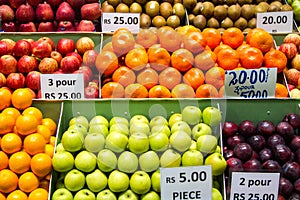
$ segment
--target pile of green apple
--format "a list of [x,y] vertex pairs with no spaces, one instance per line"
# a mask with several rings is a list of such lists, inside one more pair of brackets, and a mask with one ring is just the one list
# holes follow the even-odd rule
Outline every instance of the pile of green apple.
[[53,168],[58,177],[52,185],[53,193],[51,194],[52,200],[138,200],[155,200],[160,199],[160,168],[187,166],[212,165],[212,174],[214,179],[213,200],[219,200],[223,199],[220,191],[222,183],[217,181],[226,168],[226,162],[222,155],[217,131],[222,119],[221,112],[213,106],[205,107],[202,111],[198,106],[185,106],[179,113],[172,113],[170,117],[158,116],[149,118],[139,113],[129,118],[114,116],[109,119],[102,115],[97,115],[89,119],[82,115],[73,117],[69,122],[69,126],[61,136],[60,141],[56,147],[56,151],[53,157]]

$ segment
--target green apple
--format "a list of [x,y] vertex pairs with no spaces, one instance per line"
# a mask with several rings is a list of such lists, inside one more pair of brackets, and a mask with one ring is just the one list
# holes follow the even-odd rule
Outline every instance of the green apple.
[[199,123],[195,125],[192,129],[192,136],[194,140],[197,140],[199,136],[204,135],[210,135],[212,134],[212,130],[210,126],[204,123]]
[[95,200],[96,198],[95,194],[91,191],[88,189],[81,189],[81,190],[75,193],[74,198],[73,200]]
[[213,153],[209,155],[208,155],[205,160],[204,163],[206,165],[211,165],[212,167],[212,174],[213,176],[217,176],[223,174],[227,166],[227,163],[224,157],[219,153]]
[[111,118],[109,122],[109,124],[110,128],[113,124],[124,124],[128,127],[129,126],[129,122],[127,118],[118,116],[115,116]]
[[97,200],[117,200],[117,198],[115,194],[111,191],[109,189],[105,189],[101,191],[97,194],[96,199]]
[[189,148],[189,150],[197,150],[197,143],[194,139],[193,141],[192,139],[191,144]]
[[65,173],[61,173],[59,174],[55,184],[55,189],[64,188],[65,188],[64,181],[64,180],[66,173],[64,172]]
[[147,117],[143,115],[138,114],[133,116],[132,116],[129,122],[129,126],[130,126],[135,123],[141,123],[139,122],[149,124],[149,121]]
[[160,169],[157,169],[156,171],[151,174],[151,184],[152,190],[156,192],[160,192]]
[[65,150],[71,152],[75,152],[80,150],[83,148],[84,140],[84,136],[78,130],[72,129],[74,130],[65,131],[62,135],[61,142]]
[[61,152],[66,151],[64,148],[62,143],[61,142],[57,144],[55,148],[55,152]]
[[154,151],[147,151],[139,156],[139,165],[141,170],[147,172],[152,172],[158,169],[159,168],[160,160],[158,154]]
[[127,136],[129,136],[129,129],[127,125],[122,123],[116,123],[118,124],[113,124],[111,125],[109,131],[111,132],[115,132],[113,131],[118,132],[119,132]]
[[178,121],[176,122],[175,122],[171,128],[171,136],[174,132],[179,131],[183,131],[187,133],[189,135],[191,135],[191,129],[189,125],[188,126],[187,122],[183,121]]
[[72,169],[65,175],[64,182],[65,187],[69,190],[73,192],[79,191],[80,190],[84,187],[85,183],[85,176],[82,172],[77,169]]
[[144,194],[148,192],[151,188],[151,179],[147,172],[139,170],[133,173],[130,178],[130,186],[131,190],[137,194]]
[[107,184],[107,178],[105,174],[100,170],[99,169],[95,169],[94,171],[86,175],[86,182],[88,189],[92,191],[93,192],[99,192],[106,188]]
[[106,148],[107,148],[115,152],[119,153],[125,150],[127,146],[128,141],[128,137],[125,135],[119,132],[110,132],[106,138]]
[[198,150],[205,155],[207,154],[211,154],[211,153],[215,152],[216,148],[217,148],[218,142],[217,138],[213,135],[201,135],[197,140],[197,150]]
[[84,150],[80,152],[75,156],[75,167],[79,170],[83,172],[89,172],[93,171],[96,167],[97,163],[97,158],[95,154],[85,150]]
[[160,115],[154,117],[150,120],[149,124],[151,128],[158,125],[167,125],[168,127],[168,122],[166,118]]
[[127,190],[119,194],[118,199],[119,200],[139,200],[139,196],[136,194],[130,189]]
[[70,126],[69,126],[67,130],[73,130],[73,129],[77,130],[82,133],[84,137],[87,135],[87,129],[84,125],[80,124],[74,124]]
[[184,151],[188,150],[191,144],[192,138],[191,140],[191,136],[184,131],[180,130],[177,131],[171,134],[170,139],[170,146],[176,150],[180,152],[184,152]]
[[148,151],[149,147],[149,139],[147,135],[143,133],[139,132],[134,134],[133,134],[129,136],[128,143],[128,149],[132,152],[138,154],[144,153],[144,152]]
[[108,181],[108,185],[109,189],[113,192],[122,192],[127,190],[129,186],[129,176],[125,173],[118,170],[114,170],[109,174]]
[[144,194],[141,196],[141,200],[160,200],[160,197],[158,193],[154,191],[149,191],[148,193]]
[[88,133],[97,133],[101,134],[106,137],[109,133],[108,127],[106,125],[102,124],[93,124],[89,126]]
[[215,152],[220,153],[221,153],[221,148],[218,144],[215,150]]
[[150,135],[150,128],[148,123],[147,123],[135,122],[137,123],[132,123],[129,128],[129,132],[131,135],[137,133],[145,133],[146,135]]
[[73,200],[73,195],[70,191],[65,188],[61,188],[57,189],[53,192],[52,197],[51,199],[54,200]]
[[114,152],[108,149],[104,149],[100,151],[99,151],[97,155],[97,165],[100,170],[104,172],[109,172],[115,170],[117,166],[117,157]]
[[150,150],[151,148],[152,150],[160,152],[161,151],[165,151],[169,146],[169,139],[167,135],[161,132],[158,132],[151,134],[149,137]]
[[75,161],[74,160],[74,155],[67,151],[62,151],[64,152],[57,152],[53,155],[52,160],[52,166],[55,171],[60,172],[66,172],[72,169],[73,169]]
[[169,127],[170,126],[164,125],[156,125],[152,127],[150,131],[151,132],[150,135],[156,133],[160,132],[166,134],[167,137],[169,137],[171,133],[171,131]]
[[223,200],[223,197],[220,191],[216,188],[212,188],[212,200]]
[[169,118],[168,122],[170,127],[171,127],[178,121],[182,121],[182,117],[181,113],[173,113]]
[[168,150],[164,151],[160,158],[160,166],[163,167],[179,167],[181,163],[181,155],[179,153],[172,149],[166,149]]
[[216,108],[211,106],[207,107],[203,110],[203,122],[213,127],[214,126],[216,126],[220,124],[222,120],[222,116],[220,111]]
[[70,119],[69,123],[69,127],[70,126],[74,124],[81,124],[87,128],[88,128],[89,124],[89,122],[87,118],[88,117],[86,117],[82,115],[78,115],[80,116],[76,116]]
[[105,137],[100,133],[90,133],[85,137],[84,142],[84,146],[86,150],[93,153],[97,153],[101,150],[104,149],[105,145]]
[[182,166],[198,166],[203,165],[204,158],[203,157],[202,153],[200,151],[196,150],[189,150],[185,152],[184,152],[182,156]]
[[94,117],[90,119],[89,124],[89,125],[102,124],[106,126],[107,127],[109,126],[109,122],[108,121],[104,116],[100,115],[98,115],[94,116]]
[[118,162],[117,167],[118,165],[118,170],[119,170],[126,173],[131,173],[135,172],[138,168],[139,160],[138,162],[138,157],[133,153],[129,151],[125,151],[121,153],[118,158]]
[[181,112],[182,116],[182,120],[186,122],[190,125],[194,125],[200,123],[202,120],[202,112],[200,108],[199,107],[190,105],[191,106],[185,106],[182,110]]

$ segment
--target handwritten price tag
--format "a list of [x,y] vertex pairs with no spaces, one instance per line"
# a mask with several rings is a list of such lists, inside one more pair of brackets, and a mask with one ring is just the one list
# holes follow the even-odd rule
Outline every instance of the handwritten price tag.
[[140,24],[140,14],[138,13],[108,13],[104,12],[102,15],[102,32],[110,33],[120,28],[126,28],[132,32],[133,33],[137,33],[139,32]]
[[261,28],[271,33],[289,33],[293,31],[293,11],[282,11],[278,12],[267,12],[257,13],[257,23],[256,27]]

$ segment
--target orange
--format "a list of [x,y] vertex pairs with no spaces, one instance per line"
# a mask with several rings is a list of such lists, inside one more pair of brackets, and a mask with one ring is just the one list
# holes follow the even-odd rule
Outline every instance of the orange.
[[106,43],[102,48],[102,51],[107,51],[105,50],[112,51],[113,51],[112,44],[111,40],[110,42]]
[[236,51],[236,50],[230,48],[226,48],[221,50],[216,54],[217,56],[217,62],[218,66],[224,69],[225,70],[231,70],[237,68],[239,65],[239,55]]
[[288,97],[289,94],[288,91],[287,87],[283,84],[279,83],[276,83],[275,90],[275,97],[278,98],[283,98]]
[[19,135],[18,135],[14,133],[8,133],[4,135],[1,140],[1,147],[2,151],[3,151],[8,154],[12,154],[22,149],[22,140]]
[[39,153],[35,155],[34,155],[31,160],[30,165],[32,171],[36,176],[40,177],[44,177],[52,171],[52,160],[50,156],[48,154],[44,153]]
[[136,43],[140,44],[141,45],[145,48],[147,49],[148,48],[154,44],[156,44],[158,42],[158,38],[156,34],[150,29],[140,29],[140,30],[136,36]]
[[224,96],[225,90],[225,86],[223,86],[219,89],[218,93],[219,91],[219,98],[223,98]]
[[181,26],[177,28],[176,29],[177,32],[183,35],[189,34],[191,32],[201,32],[201,31],[200,29],[195,27],[196,26],[190,25],[183,25],[185,26]]
[[30,172],[26,172],[21,175],[20,176],[18,181],[18,185],[20,189],[21,190],[26,193],[29,193],[38,188],[39,184],[39,182],[38,178],[34,173],[29,171]]
[[207,42],[205,38],[201,32],[197,31],[191,31],[193,32],[189,32],[183,36],[183,44],[184,48],[195,54],[202,52],[205,48],[207,44]]
[[255,69],[260,68],[263,64],[263,59],[264,57],[262,53],[258,48],[253,47],[249,46],[251,47],[246,47],[241,50],[240,51],[240,58],[239,56],[241,67],[248,69]]
[[11,91],[7,88],[2,87],[1,89],[0,87],[0,110],[2,110],[10,106],[11,104],[11,95],[12,97]]
[[33,107],[32,106],[27,108],[22,112],[22,115],[30,114],[34,116],[35,116],[38,121],[38,124],[42,124],[43,115],[41,111],[42,110],[37,109],[39,108]]
[[112,76],[112,80],[119,83],[125,87],[130,84],[135,82],[136,78],[134,71],[129,68],[125,66],[121,66],[113,72]]
[[138,83],[146,87],[147,89],[148,90],[152,88],[154,86],[158,84],[158,80],[159,78],[158,74],[154,69],[150,68],[146,68],[144,69],[138,73],[137,78],[137,83]]
[[166,68],[170,66],[171,57],[169,53],[166,49],[161,47],[156,47],[152,46],[148,49],[147,53],[148,55],[148,59],[151,67],[156,70],[159,71],[161,71]]
[[56,123],[53,119],[49,118],[43,118],[42,121],[42,125],[43,125],[47,126],[51,133],[51,135],[54,135],[56,131],[57,127]]
[[17,189],[18,185],[18,177],[15,173],[8,169],[4,169],[0,171],[0,192],[5,193],[9,193]]
[[244,35],[242,31],[238,28],[234,27],[231,27],[224,30],[221,39],[222,39],[222,43],[225,44],[229,45],[231,48],[235,49],[239,47],[244,41]]
[[95,63],[96,68],[102,75],[107,76],[112,74],[119,66],[118,58],[116,54],[115,53],[111,51],[105,50],[106,51],[102,51],[97,55]]
[[17,174],[22,174],[26,172],[30,169],[30,164],[31,158],[29,154],[24,151],[20,151],[11,155],[9,159],[9,166],[10,170],[11,170]]
[[5,200],[26,200],[28,199],[27,194],[20,190],[16,190],[14,191],[13,191],[7,195],[7,199]]
[[259,49],[264,53],[268,52],[273,46],[274,45],[274,41],[272,35],[266,31],[262,29],[255,29],[253,30],[248,32],[248,36],[249,35],[246,39],[247,43],[251,46],[255,47]]
[[4,134],[6,133],[13,132],[15,124],[15,120],[12,116],[2,113],[0,113],[0,134]]
[[55,146],[56,141],[56,137],[55,136],[51,136],[50,139],[49,144],[52,144],[50,145]]
[[32,133],[34,134],[27,135],[24,139],[23,143],[23,147],[26,152],[31,155],[34,155],[38,153],[42,153],[46,150],[45,149],[46,142],[44,138],[41,134],[37,133]]
[[109,82],[105,84],[104,84],[101,89],[101,98],[120,98],[124,97],[124,88],[120,83],[116,82]]
[[175,51],[171,54],[171,66],[175,68],[179,71],[181,72],[185,72],[189,70],[189,69],[193,67],[194,63],[194,56],[190,51],[186,49],[181,48]]
[[202,32],[203,37],[206,39],[207,45],[208,46],[213,50],[214,49],[221,43],[221,34],[219,30],[214,28],[205,28]]
[[220,45],[216,47],[213,51],[217,56],[218,52],[222,50],[223,49],[227,48],[232,49],[229,45],[224,44],[220,44]]
[[49,190],[50,182],[50,181],[44,178],[42,179],[41,179],[39,184],[39,188],[43,188],[44,189]]
[[183,36],[179,33],[173,29],[166,29],[165,31],[161,31],[160,33],[160,28],[157,33],[159,38],[161,47],[166,49],[167,51],[172,52],[176,51],[177,49],[181,48],[183,41]]
[[206,50],[200,53],[195,56],[195,67],[196,67],[204,71],[205,71],[211,68],[211,67],[215,66],[217,58],[215,53],[213,51],[209,50]]
[[31,92],[25,88],[20,88],[18,89],[17,89],[13,92],[11,97],[12,105],[16,108],[20,110],[23,110],[31,106],[32,104],[33,98]]
[[47,126],[43,125],[39,125],[37,126],[37,130],[36,132],[42,135],[44,138],[46,142],[47,143],[49,143],[50,142],[51,132],[48,128]]
[[45,147],[45,153],[51,157],[52,159],[54,152],[54,146],[50,144],[46,144]]
[[153,86],[149,91],[149,98],[171,98],[171,94],[170,90],[166,87],[162,85],[155,85],[157,86]]
[[283,71],[286,68],[287,64],[287,58],[283,52],[277,49],[271,49],[271,50],[267,52],[264,56],[264,67],[271,68],[277,68],[277,73],[279,73]]
[[9,159],[6,153],[2,151],[0,151],[0,161],[1,159],[0,166],[0,170],[7,168],[8,166]]
[[172,90],[171,92],[172,98],[194,98],[195,96],[195,92],[193,88],[190,85],[183,83],[176,85]]
[[149,94],[148,95],[148,91],[146,87],[141,84],[137,83],[132,84],[128,85],[125,89],[125,98],[147,98]]
[[131,50],[134,49],[135,41],[133,34],[128,30],[122,30],[118,31],[119,30],[115,31],[111,39],[112,39],[112,47],[114,51],[117,55],[121,55],[125,54]]
[[12,116],[15,120],[21,115],[20,111],[17,109],[13,107],[7,107],[9,108],[5,108],[2,112],[4,114]]
[[47,190],[43,188],[38,188],[34,190],[29,194],[28,199],[29,200],[48,200],[48,190]]
[[196,89],[196,97],[199,98],[215,98],[219,96],[218,90],[212,85],[210,84],[204,84],[200,86]]
[[6,196],[2,193],[0,191],[0,200],[6,200]]
[[134,70],[134,71],[138,71],[146,67],[146,66],[148,62],[148,56],[146,50],[139,48],[137,49],[133,49],[128,52],[125,57],[125,62],[126,66]]
[[189,85],[195,90],[201,85],[204,83],[204,79],[205,77],[203,71],[198,68],[192,68],[186,72],[183,76],[183,82]]
[[37,131],[38,121],[34,115],[26,114],[18,117],[15,124],[17,132],[22,135],[28,135]]
[[173,31],[174,31],[174,28],[173,28],[169,26],[161,26],[163,27],[159,27],[156,34],[157,34],[159,40],[161,40],[162,35],[166,33],[164,32],[170,31],[168,30]]
[[240,56],[241,51],[245,48],[250,47],[250,45],[244,42],[243,44],[239,46],[236,50],[239,54]]
[[264,31],[264,29],[260,28],[255,28],[251,29],[251,30],[247,32],[246,37],[246,43],[248,44],[253,34],[260,31]]
[[159,77],[159,84],[164,86],[168,88],[170,90],[176,86],[177,84],[181,83],[182,77],[181,73],[175,68],[171,67],[169,67],[160,72]]
[[221,88],[224,84],[225,76],[225,70],[223,68],[215,66],[215,67],[210,68],[205,74],[205,83],[210,84],[217,88],[217,89]]

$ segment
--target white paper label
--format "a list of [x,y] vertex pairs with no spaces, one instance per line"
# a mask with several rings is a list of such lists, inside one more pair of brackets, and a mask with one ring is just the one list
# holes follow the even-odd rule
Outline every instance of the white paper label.
[[42,99],[50,99],[61,100],[72,99],[70,100],[83,99],[84,97],[84,81],[83,74],[42,74],[41,77],[41,89]]
[[277,76],[277,68],[258,68],[260,69],[238,70],[229,70],[225,71],[225,93],[226,97],[235,98],[273,98],[275,95],[275,91]]
[[293,11],[281,11],[277,12],[265,12],[257,13],[257,22],[256,27],[261,28],[271,33],[289,33],[293,31]]
[[277,200],[278,196],[279,178],[280,174],[278,173],[263,173],[237,172],[233,172],[232,175],[231,185],[230,200],[239,200],[243,199],[248,200]]
[[102,32],[106,33],[110,33],[120,28],[126,28],[132,32],[133,33],[138,33],[140,28],[140,14],[138,13],[110,13],[104,12],[102,15]]
[[187,167],[165,168],[160,168],[161,182],[161,200],[210,200],[212,199],[212,179],[211,166],[197,166],[193,167]]

